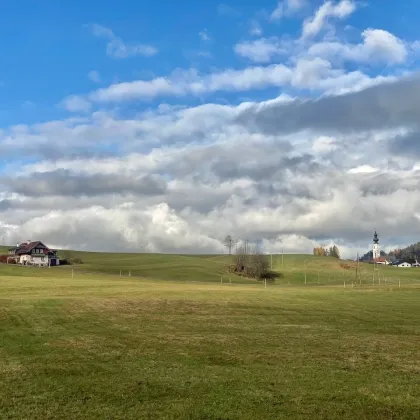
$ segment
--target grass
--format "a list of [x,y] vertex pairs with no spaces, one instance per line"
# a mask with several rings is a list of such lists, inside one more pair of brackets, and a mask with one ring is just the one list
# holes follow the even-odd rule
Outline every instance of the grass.
[[[294,287],[270,286],[266,289],[259,284],[219,284],[210,277],[211,270],[225,261],[225,257],[84,255],[85,267],[110,273],[123,261],[142,274],[150,273],[158,280],[81,272],[72,279],[65,268],[44,269],[0,266],[0,419],[225,419],[413,419],[420,418],[420,400],[418,347],[420,343],[420,289],[413,287],[394,288],[389,286],[356,288],[328,287]],[[333,278],[349,271],[333,260],[290,255],[283,280],[291,279],[293,285],[300,285],[302,272],[297,267],[307,258],[311,276],[319,270]],[[401,276],[417,276],[417,270],[406,270]],[[172,273],[180,273],[178,279],[192,282],[173,281]],[[282,257],[275,257],[274,264],[278,270]],[[159,260],[167,263],[163,268],[159,267]],[[193,283],[204,278],[211,280]]]
[[[71,277],[71,268],[77,273],[94,274],[119,275],[121,270],[122,275],[151,279],[184,282],[212,282],[219,283],[222,276],[224,282],[230,282],[238,284],[255,284],[255,281],[227,273],[227,267],[232,261],[232,257],[225,255],[185,255],[129,253],[104,253],[69,251],[59,251],[60,258],[79,258],[83,263],[70,266],[56,267],[50,269],[41,269],[17,267],[10,265],[1,272],[11,275],[28,276],[36,276]],[[268,257],[273,268],[279,275],[275,282],[278,285],[305,285],[305,276],[307,285],[341,285],[354,283],[367,286],[373,284],[373,265],[360,263],[356,282],[356,263],[349,261],[341,261],[328,257],[318,257],[310,255],[273,255],[272,259]],[[420,283],[420,269],[414,268],[405,269],[393,267],[380,266],[379,271],[375,273],[375,284],[379,282],[378,275],[382,283],[393,284],[403,284]]]

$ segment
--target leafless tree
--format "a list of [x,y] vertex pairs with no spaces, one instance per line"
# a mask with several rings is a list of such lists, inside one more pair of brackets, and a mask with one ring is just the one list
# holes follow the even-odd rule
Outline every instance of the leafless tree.
[[232,237],[231,235],[227,235],[224,240],[223,243],[228,250],[230,255],[232,254],[232,250],[236,243],[236,242]]
[[267,257],[261,253],[259,243],[258,241],[254,245],[250,245],[249,241],[245,240],[237,249],[235,257],[235,271],[243,274],[248,277],[254,278],[258,280],[267,277],[269,270],[269,263]]

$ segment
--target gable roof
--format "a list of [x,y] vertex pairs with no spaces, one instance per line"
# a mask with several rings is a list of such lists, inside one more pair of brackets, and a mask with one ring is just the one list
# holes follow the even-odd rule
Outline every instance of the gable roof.
[[20,244],[16,249],[16,253],[18,254],[22,254],[30,252],[32,249],[39,245],[42,245],[47,251],[48,253],[49,249],[49,248],[44,245],[41,241],[32,241],[34,242],[24,243]]
[[384,257],[380,257],[373,260],[376,262],[388,262],[388,260]]

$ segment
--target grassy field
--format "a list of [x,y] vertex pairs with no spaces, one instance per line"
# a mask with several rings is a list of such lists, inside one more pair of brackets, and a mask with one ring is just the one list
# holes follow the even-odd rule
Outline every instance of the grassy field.
[[[285,274],[277,283],[266,288],[257,283],[241,284],[233,282],[221,285],[218,279],[227,257],[83,254],[83,269],[72,278],[67,267],[40,269],[0,265],[0,419],[11,419],[273,419],[420,419],[420,360],[418,356],[420,341],[420,288],[413,286],[420,270],[388,268],[381,270],[384,279],[396,271],[404,281],[401,289],[395,284],[343,288],[340,283],[344,276],[354,276],[352,269],[330,259],[301,256],[274,257],[273,266]],[[142,277],[121,277],[110,274],[120,269],[122,260]],[[318,270],[330,278],[330,286],[316,285]],[[302,264],[307,258],[307,288],[302,283]],[[220,271],[215,280],[213,271],[217,266]],[[104,273],[88,274],[87,269]],[[159,260],[168,264],[160,268]]]
[[[99,274],[129,276],[151,279],[184,282],[215,282],[220,283],[222,276],[224,282],[230,282],[238,284],[254,284],[255,281],[236,276],[228,273],[227,266],[233,261],[231,256],[225,255],[186,255],[127,253],[104,253],[69,251],[59,251],[60,258],[79,259],[84,263],[48,269],[40,269],[16,267],[12,266],[2,268],[4,274],[6,269],[10,275],[36,276],[71,277],[71,269],[76,275]],[[384,284],[407,284],[420,283],[420,269],[414,268],[405,269],[393,267],[380,266],[378,271],[374,273],[372,264],[360,264],[356,279],[356,263],[351,261],[341,261],[328,257],[317,257],[310,255],[274,255],[268,258],[274,271],[278,273],[275,284],[280,285],[343,285],[352,286],[352,284],[365,286],[379,283]],[[0,254],[7,252],[0,247]]]

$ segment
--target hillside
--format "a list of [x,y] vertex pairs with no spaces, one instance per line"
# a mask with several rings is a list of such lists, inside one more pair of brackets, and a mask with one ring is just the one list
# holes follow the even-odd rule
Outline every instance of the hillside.
[[[49,269],[9,266],[4,265],[0,266],[0,274],[42,276],[55,276],[59,273],[64,276],[70,276],[72,268],[77,275],[84,274],[120,275],[141,278],[172,281],[203,282],[220,282],[222,275],[225,282],[240,283],[254,283],[256,281],[233,275],[228,273],[227,267],[232,261],[233,257],[226,255],[187,255],[132,253],[106,253],[63,250],[59,252],[61,258],[79,260],[83,263]],[[306,284],[339,284],[356,282],[356,263],[329,257],[320,257],[311,255],[293,254],[286,255],[272,255],[272,270],[278,274],[275,284],[305,284],[305,271],[306,273]],[[420,270],[414,269],[403,270],[392,267],[380,267],[379,275],[389,281],[408,280],[420,280]],[[373,265],[360,263],[358,281],[362,280],[362,284],[370,284],[373,279]],[[4,253],[8,249],[3,247],[0,252]],[[271,264],[271,257],[268,257]]]

